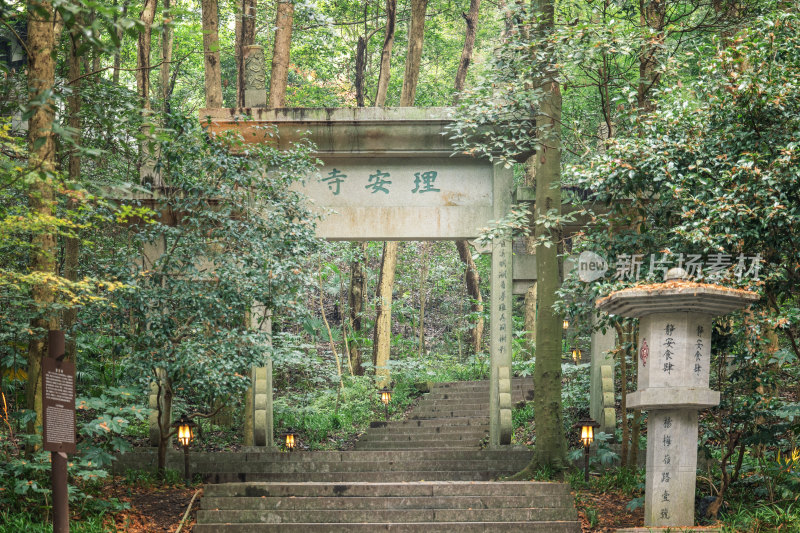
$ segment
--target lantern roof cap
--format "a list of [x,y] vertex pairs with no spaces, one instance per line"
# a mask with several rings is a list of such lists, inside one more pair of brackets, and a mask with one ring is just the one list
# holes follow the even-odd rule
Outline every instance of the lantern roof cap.
[[752,291],[725,287],[720,285],[691,282],[677,277],[664,282],[632,287],[613,292],[595,302],[596,307],[608,313],[628,317],[639,317],[657,313],[694,312],[715,315],[723,315],[744,307],[759,300],[760,296]]

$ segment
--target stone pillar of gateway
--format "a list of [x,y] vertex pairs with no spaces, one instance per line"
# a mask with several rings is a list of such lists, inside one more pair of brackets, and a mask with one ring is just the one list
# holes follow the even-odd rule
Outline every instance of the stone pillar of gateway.
[[712,323],[714,317],[732,312],[758,300],[759,296],[755,292],[684,281],[686,271],[676,268],[667,272],[664,283],[626,289],[615,292],[597,302],[597,307],[610,314],[639,318],[638,371],[638,390],[628,395],[628,407],[648,410],[645,500],[644,526],[663,527],[690,527],[694,525],[696,472],[698,443],[698,410],[719,405],[720,393],[709,388]]
[[[316,156],[323,162],[317,173],[297,187],[313,202],[314,210],[324,217],[317,225],[317,235],[330,240],[363,241],[407,240],[460,240],[477,238],[482,228],[508,214],[512,200],[512,171],[487,160],[455,154],[445,130],[451,119],[452,110],[447,108],[388,108],[286,109],[247,108],[243,109],[202,109],[199,118],[214,133],[237,129],[248,143],[272,142],[287,149],[304,137],[316,145]],[[510,444],[511,430],[512,247],[510,239],[498,238],[492,247],[491,320],[490,442],[494,445]],[[278,138],[265,137],[262,126],[277,127]]]

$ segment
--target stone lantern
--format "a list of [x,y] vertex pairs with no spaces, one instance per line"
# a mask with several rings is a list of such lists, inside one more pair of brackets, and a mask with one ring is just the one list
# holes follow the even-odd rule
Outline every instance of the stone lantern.
[[638,391],[628,395],[627,407],[648,410],[646,483],[644,525],[656,527],[693,526],[698,440],[698,410],[719,405],[720,393],[709,388],[709,377],[712,319],[746,306],[760,298],[755,292],[682,280],[686,274],[682,269],[670,269],[662,283],[616,291],[596,302],[597,307],[610,314],[639,318],[638,363]]

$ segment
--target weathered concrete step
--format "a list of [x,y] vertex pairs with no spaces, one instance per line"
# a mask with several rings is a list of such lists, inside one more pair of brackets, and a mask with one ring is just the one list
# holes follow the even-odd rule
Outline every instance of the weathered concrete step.
[[455,509],[343,510],[316,510],[312,509],[294,510],[246,510],[242,509],[224,510],[199,510],[197,517],[198,523],[342,523],[375,522],[379,523],[414,522],[473,522],[540,521],[577,520],[577,515],[574,509],[560,507],[556,508],[545,508],[460,509]]
[[413,411],[424,409],[474,410],[475,411],[488,410],[489,406],[489,401],[485,402],[450,400],[422,400],[413,407]]
[[464,426],[398,426],[390,428],[371,428],[364,434],[365,436],[389,434],[410,435],[430,433],[446,435],[452,434],[456,435],[460,434],[479,433],[489,431],[489,424],[484,425]]
[[[199,453],[190,455],[191,464],[219,464],[225,462],[251,463],[322,462],[347,462],[356,461],[379,462],[389,461],[446,460],[507,460],[511,458],[530,458],[533,452],[524,446],[514,446],[501,448],[474,450],[466,450],[455,447],[451,450],[419,450],[403,452],[359,451],[330,451],[251,453],[238,453],[222,454],[218,457],[212,453]],[[183,458],[183,454],[174,453],[177,457]]]
[[445,440],[455,442],[465,440],[480,440],[488,434],[488,430],[480,430],[461,433],[454,432],[450,433],[435,432],[435,431],[407,433],[396,433],[386,432],[378,433],[368,432],[359,439],[360,442],[372,441],[377,442],[427,440]]
[[358,440],[355,444],[355,450],[400,450],[423,449],[447,449],[454,445],[464,448],[480,449],[480,441],[476,440],[472,441],[466,440],[455,443],[447,440],[420,440],[391,442],[369,441]]
[[453,496],[503,496],[537,498],[547,495],[560,496],[570,496],[570,486],[564,483],[517,481],[489,482],[431,481],[412,483],[380,482],[372,483],[357,482],[349,483],[309,483],[296,481],[285,483],[233,483],[205,486],[204,491],[205,497],[282,497],[286,496],[357,497],[407,496],[430,497]]
[[326,524],[304,523],[282,524],[196,524],[193,529],[193,533],[267,533],[288,531],[322,533],[369,533],[386,531],[396,533],[465,533],[519,532],[534,533],[581,533],[580,524],[576,521],[555,522],[551,521],[540,521],[536,522],[469,522],[427,523],[423,522],[409,523],[366,523]]
[[415,410],[411,412],[410,420],[438,418],[452,418],[461,417],[465,418],[480,417],[488,417],[488,409],[479,411],[467,410]]
[[321,472],[287,473],[265,472],[220,472],[216,471],[207,473],[198,472],[203,478],[204,483],[222,483],[264,481],[277,482],[322,482],[341,483],[364,482],[405,482],[428,481],[490,481],[516,473],[519,469],[493,469],[481,471],[396,471],[364,472]]
[[488,425],[489,419],[488,413],[479,417],[442,418],[437,420],[419,419],[409,419],[401,421],[377,422],[372,422],[370,427],[387,427],[391,428],[399,426],[454,426],[484,426]]
[[[477,386],[482,386],[489,387],[489,380],[474,380],[472,381],[463,381],[437,382],[431,383],[431,390],[438,388],[453,388]],[[518,385],[533,387],[533,378],[529,376],[530,377],[516,377],[512,378],[512,386],[520,386]]]
[[[480,471],[498,469],[506,470],[513,469],[521,470],[529,463],[528,459],[521,459],[500,461],[496,460],[460,460],[444,461],[440,460],[426,461],[398,461],[376,462],[354,461],[324,463],[323,462],[274,463],[267,465],[256,463],[228,463],[218,465],[213,471],[224,473],[228,472],[255,473],[263,472],[274,473],[335,473],[339,472],[354,473],[358,472],[423,471],[455,470],[472,471]],[[202,472],[202,467],[196,470]]]
[[224,509],[261,510],[300,510],[305,509],[328,510],[342,509],[363,510],[374,509],[378,510],[395,509],[489,509],[547,507],[553,508],[563,506],[567,500],[563,494],[550,494],[533,497],[529,496],[500,496],[482,495],[452,496],[350,496],[346,494],[341,496],[296,496],[248,497],[244,496],[234,497],[213,497],[205,496],[202,500],[202,508],[206,510]]

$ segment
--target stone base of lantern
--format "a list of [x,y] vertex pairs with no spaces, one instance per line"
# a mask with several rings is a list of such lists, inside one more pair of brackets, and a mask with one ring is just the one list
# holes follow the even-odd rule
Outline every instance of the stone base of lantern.
[[698,425],[698,410],[681,408],[651,409],[648,416],[648,434],[644,520],[645,526],[664,527],[694,526]]

